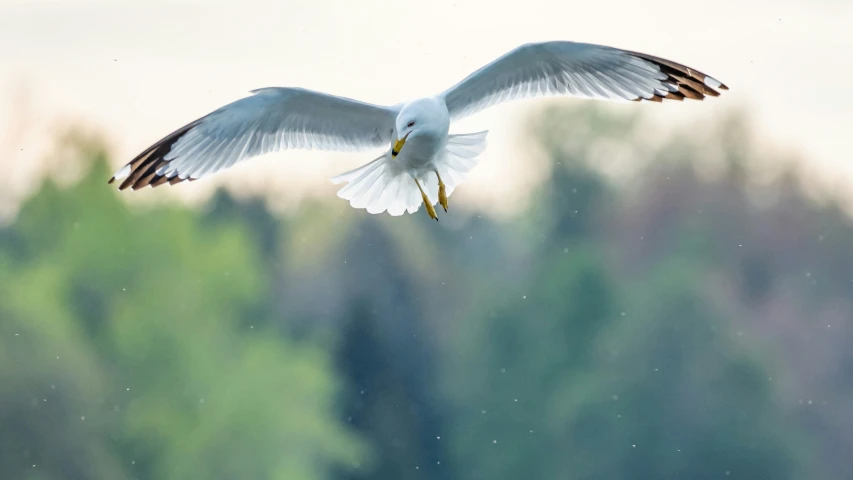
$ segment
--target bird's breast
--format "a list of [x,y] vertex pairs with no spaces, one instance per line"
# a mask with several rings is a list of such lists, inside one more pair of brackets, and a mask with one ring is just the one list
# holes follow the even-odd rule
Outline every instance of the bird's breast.
[[442,137],[438,135],[421,135],[414,138],[410,138],[400,152],[397,158],[407,168],[415,170],[430,167],[443,148],[447,139],[446,135]]

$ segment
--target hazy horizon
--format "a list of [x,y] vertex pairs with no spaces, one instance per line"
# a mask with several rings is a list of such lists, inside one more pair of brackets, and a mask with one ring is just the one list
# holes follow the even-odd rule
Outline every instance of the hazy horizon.
[[[665,134],[689,119],[711,124],[731,111],[746,111],[766,144],[811,163],[823,189],[836,190],[849,200],[853,197],[853,169],[849,131],[853,98],[812,86],[817,73],[829,72],[846,82],[853,70],[844,53],[853,47],[844,19],[853,15],[853,5],[836,2],[718,2],[710,10],[692,12],[635,8],[625,0],[578,4],[538,1],[524,2],[525,10],[511,9],[483,0],[434,3],[369,1],[347,4],[332,2],[168,2],[168,15],[164,15],[165,2],[113,2],[73,0],[62,2],[34,1],[0,1],[0,43],[4,60],[0,67],[0,149],[13,149],[0,162],[6,172],[1,185],[6,190],[0,210],[8,211],[33,188],[43,172],[42,161],[57,127],[72,125],[96,131],[104,135],[116,160],[125,161],[168,132],[261,86],[299,86],[387,105],[440,91],[522,42],[559,39],[598,43],[655,54],[697,68],[727,83],[732,90],[712,101],[614,106],[648,115]],[[370,160],[369,154],[335,154],[297,151],[273,155],[194,184],[157,192],[171,197],[204,198],[219,184],[240,192],[261,192],[287,209],[307,195],[331,195],[334,189],[327,178]],[[523,141],[521,129],[525,111],[549,100],[528,100],[494,108],[452,127],[456,131],[490,128],[490,148],[456,196],[464,203],[485,205],[504,200],[507,213],[539,182],[539,167],[514,162]],[[131,195],[135,199],[155,195],[148,191]],[[589,100],[562,99],[549,101],[580,102]]]

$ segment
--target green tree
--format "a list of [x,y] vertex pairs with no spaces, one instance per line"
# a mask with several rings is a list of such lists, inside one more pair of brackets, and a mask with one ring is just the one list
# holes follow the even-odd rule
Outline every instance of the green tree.
[[591,366],[597,338],[613,319],[614,284],[604,271],[600,256],[593,249],[581,248],[567,253],[561,249],[551,255],[530,273],[530,282],[524,291],[510,295],[494,292],[495,296],[504,299],[483,303],[495,306],[468,318],[476,326],[458,338],[455,354],[446,364],[451,378],[451,391],[456,407],[452,433],[447,439],[455,445],[456,461],[464,474],[479,478],[566,478],[560,466],[563,455],[557,448],[563,437],[559,424],[554,423],[555,398],[567,382],[573,382],[579,389],[590,388],[577,382]]
[[212,223],[190,210],[174,207],[128,208],[103,181],[108,178],[104,153],[96,149],[83,149],[79,154],[94,165],[78,184],[64,190],[48,182],[22,209],[16,221],[3,233],[0,254],[0,310],[3,319],[0,352],[0,441],[0,470],[3,478],[90,478],[225,479],[240,478],[317,479],[335,465],[355,465],[365,452],[335,416],[337,386],[329,356],[316,346],[293,341],[268,328],[270,318],[251,318],[259,312],[271,312],[270,262],[260,255],[244,222],[222,218]]
[[728,478],[773,479],[798,478],[809,465],[801,431],[778,396],[772,372],[737,335],[730,309],[723,308],[705,290],[719,258],[709,254],[714,243],[713,227],[688,215],[669,219],[668,251],[647,259],[641,275],[623,275],[620,263],[625,251],[635,251],[635,242],[609,239],[621,219],[625,191],[610,188],[602,174],[593,168],[599,144],[636,137],[637,120],[590,109],[565,112],[551,111],[539,122],[545,150],[553,156],[554,172],[538,194],[524,225],[530,244],[528,268],[519,271],[517,285],[491,284],[470,314],[466,328],[460,330],[445,369],[449,376],[448,391],[456,406],[453,437],[457,464],[471,478],[550,478],[587,479]]
[[737,328],[701,294],[703,266],[675,258],[660,265],[639,285],[633,285],[625,306],[626,313],[596,342],[597,354],[582,376],[567,380],[552,401],[556,431],[567,454],[560,469],[579,479],[640,478],[677,478],[708,479],[717,478],[772,479],[801,478],[805,449],[783,405],[778,404],[771,379],[745,342],[738,342]]
[[439,440],[446,427],[446,406],[437,392],[434,365],[435,348],[429,340],[422,310],[415,296],[413,275],[399,262],[391,238],[370,221],[361,236],[350,245],[350,251],[362,253],[346,256],[352,260],[350,268],[358,277],[347,280],[346,300],[336,355],[336,366],[344,380],[343,417],[376,451],[375,463],[369,468],[343,473],[339,478],[352,479],[414,479],[431,478],[452,479],[456,477],[451,456],[447,451],[447,443]]

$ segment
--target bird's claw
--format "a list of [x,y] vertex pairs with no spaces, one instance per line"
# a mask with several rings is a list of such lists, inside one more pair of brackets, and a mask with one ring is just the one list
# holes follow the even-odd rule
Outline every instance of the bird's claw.
[[416,177],[414,180],[416,185],[421,193],[423,202],[430,217],[430,218],[434,219],[438,222],[438,218],[435,210],[430,200],[421,186]]
[[426,207],[426,209],[430,217],[430,218],[435,219],[437,222],[438,220],[437,214],[433,206],[429,200],[425,195],[424,198],[424,203]]
[[436,168],[435,172],[439,188],[439,202],[443,208],[446,213],[448,209],[448,201],[446,193],[446,188],[437,169]]
[[427,213],[429,214],[429,218],[434,218],[437,223],[438,219],[438,215],[435,212],[435,208],[430,204],[428,200],[423,204],[427,206]]

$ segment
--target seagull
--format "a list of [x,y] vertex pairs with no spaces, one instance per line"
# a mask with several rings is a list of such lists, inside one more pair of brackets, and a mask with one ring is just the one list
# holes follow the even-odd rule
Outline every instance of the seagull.
[[416,212],[422,203],[431,219],[438,220],[435,206],[439,204],[447,213],[449,196],[476,164],[478,156],[485,150],[487,131],[450,135],[450,124],[496,104],[516,99],[559,95],[618,101],[702,100],[708,96],[716,97],[729,87],[698,70],[655,56],[601,45],[563,41],[524,44],[504,54],[439,94],[391,106],[381,106],[301,88],[271,87],[252,90],[250,96],[234,101],[174,131],[128,162],[108,182],[120,181],[119,190],[198,180],[230,167],[243,160],[287,149],[317,149],[331,151],[360,151],[383,148],[383,153],[370,162],[330,179],[335,184],[347,183],[336,194],[354,206],[375,215],[386,211],[393,216]]

